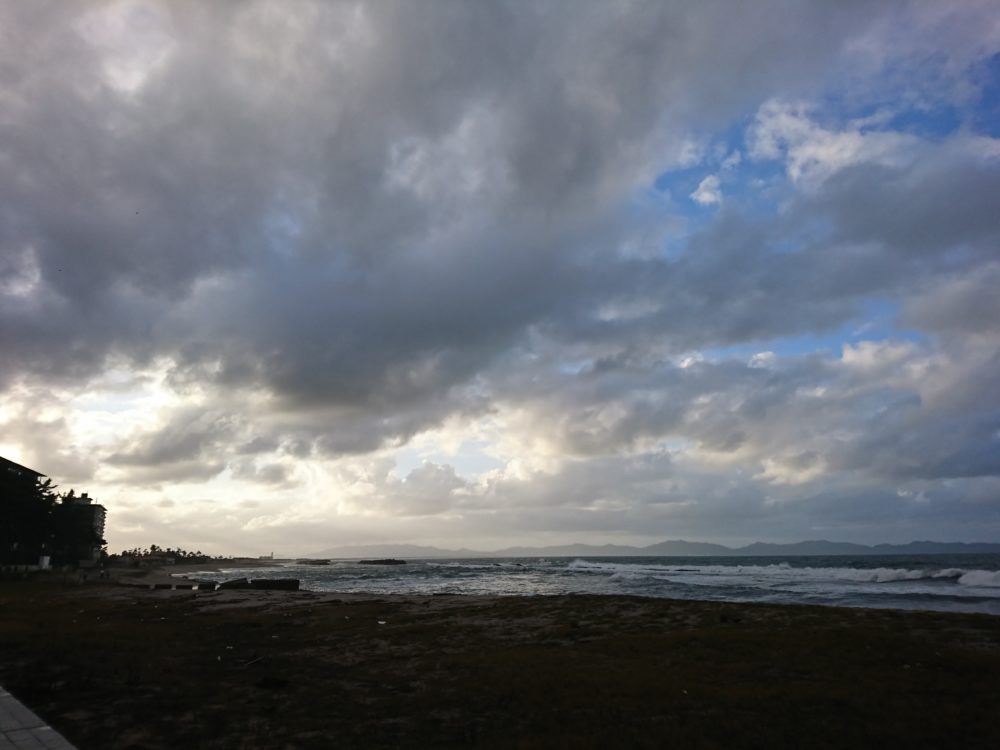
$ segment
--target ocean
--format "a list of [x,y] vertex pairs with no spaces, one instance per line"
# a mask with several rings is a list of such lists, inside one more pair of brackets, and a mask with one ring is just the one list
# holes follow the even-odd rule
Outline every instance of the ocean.
[[325,592],[420,595],[449,594],[526,596],[568,594],[629,595],[651,597],[740,602],[761,602],[989,613],[1000,616],[1000,555],[727,557],[642,557],[411,559],[405,565],[385,566],[361,565],[354,561],[333,561],[328,565],[279,564],[265,568],[225,568],[224,577],[300,578],[302,589]]

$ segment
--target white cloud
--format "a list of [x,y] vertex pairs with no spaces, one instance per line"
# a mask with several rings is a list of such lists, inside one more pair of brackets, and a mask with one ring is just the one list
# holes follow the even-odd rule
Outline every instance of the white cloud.
[[789,177],[795,182],[814,187],[837,172],[849,166],[866,163],[897,166],[911,162],[916,157],[915,148],[920,142],[915,136],[891,131],[865,131],[855,124],[843,130],[834,130],[823,127],[813,119],[814,109],[808,104],[772,99],[761,106],[747,134],[750,157],[757,159],[784,159]]
[[914,345],[908,342],[866,341],[862,341],[855,344],[844,344],[842,354],[842,361],[849,367],[868,370],[897,364],[913,354],[915,349]]
[[695,191],[691,193],[689,197],[699,204],[704,206],[721,203],[722,199],[722,195],[719,178],[715,175],[708,175],[700,182]]
[[763,470],[756,476],[774,485],[799,485],[807,483],[822,476],[826,468],[822,459],[810,451],[776,458],[768,457],[763,460]]

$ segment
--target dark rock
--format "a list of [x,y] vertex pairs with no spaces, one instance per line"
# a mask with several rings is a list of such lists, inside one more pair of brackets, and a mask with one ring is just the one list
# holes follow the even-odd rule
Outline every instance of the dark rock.
[[245,578],[234,579],[220,583],[218,587],[220,590],[241,589],[249,589],[251,586],[249,579]]
[[257,590],[276,590],[295,591],[299,590],[300,583],[299,579],[253,579],[250,584],[250,588]]

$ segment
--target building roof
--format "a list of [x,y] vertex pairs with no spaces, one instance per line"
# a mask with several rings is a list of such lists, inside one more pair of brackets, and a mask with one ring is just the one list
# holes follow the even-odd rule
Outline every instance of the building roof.
[[46,476],[42,473],[34,470],[7,459],[0,456],[0,469],[11,471],[18,473],[25,473],[37,477],[41,477]]

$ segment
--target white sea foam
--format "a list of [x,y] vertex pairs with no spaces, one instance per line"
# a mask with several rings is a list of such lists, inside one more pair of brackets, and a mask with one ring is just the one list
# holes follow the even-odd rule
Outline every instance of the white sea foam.
[[786,562],[766,565],[704,565],[688,564],[680,566],[640,562],[611,562],[576,559],[566,567],[575,571],[607,574],[614,580],[629,580],[650,579],[681,582],[691,585],[717,585],[723,583],[740,583],[752,585],[772,585],[781,583],[836,582],[866,584],[891,584],[897,582],[942,581],[952,580],[964,586],[987,587],[1000,587],[1000,571],[972,570],[957,568],[907,568],[795,567]]
[[967,571],[957,568],[945,568],[937,571],[932,577],[935,578],[953,578],[958,579]]
[[[1000,615],[1000,561],[984,555],[982,563],[972,558],[926,556],[922,558],[804,558],[787,560],[698,558],[534,559],[529,558],[415,561],[410,565],[389,569],[331,565],[298,569],[305,589],[374,593],[526,595],[582,593],[593,594],[619,594],[701,600],[785,602],[985,612]],[[260,576],[264,571],[256,569],[251,576]]]
[[912,581],[926,579],[937,579],[958,578],[964,571],[956,569],[939,570],[933,569],[897,569],[887,568],[865,569],[848,568],[842,569],[827,569],[817,568],[812,570],[818,573],[829,571],[830,577],[839,580],[845,580],[862,582],[885,583],[896,581]]
[[958,578],[958,583],[965,586],[984,587],[989,588],[1000,587],[1000,571],[972,570],[965,573]]
[[637,582],[645,580],[663,580],[644,571],[617,571],[612,574],[609,580],[616,581],[622,581]]

